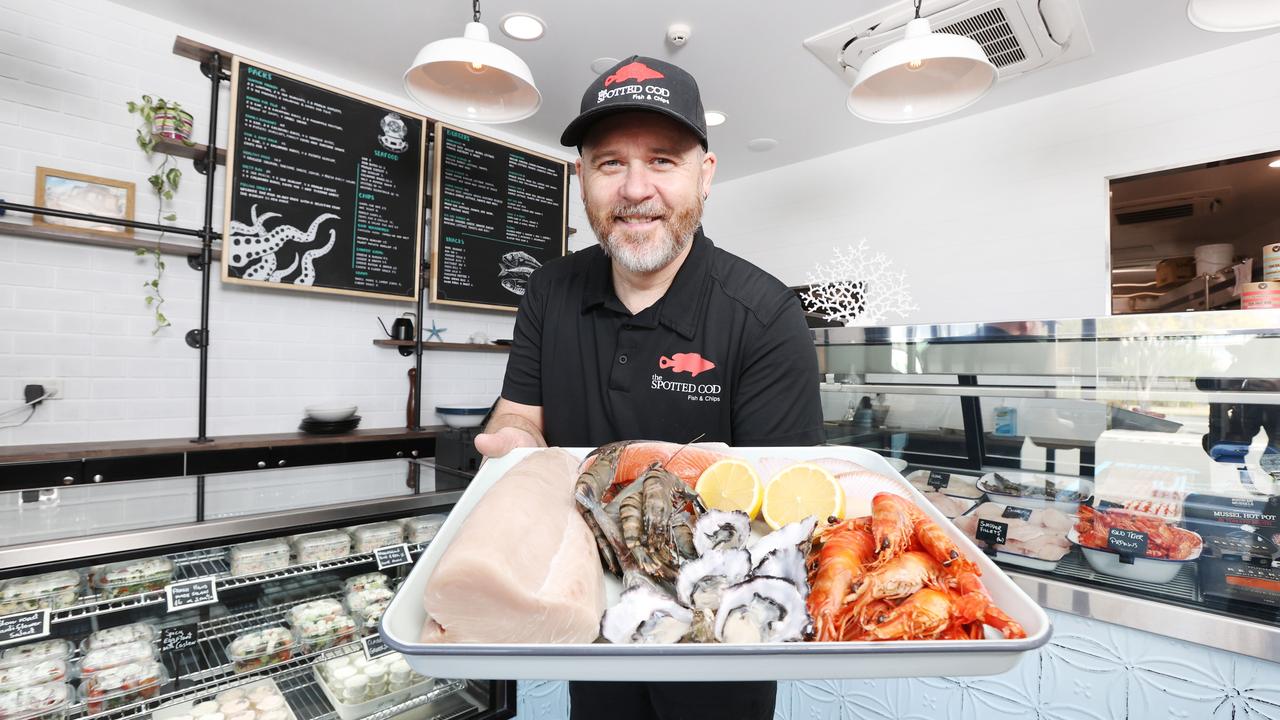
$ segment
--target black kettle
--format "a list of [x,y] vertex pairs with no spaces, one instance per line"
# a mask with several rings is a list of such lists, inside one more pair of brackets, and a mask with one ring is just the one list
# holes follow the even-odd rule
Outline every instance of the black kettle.
[[[405,312],[401,317],[394,319],[390,331],[379,316],[379,322],[388,337],[398,341],[416,341],[414,322],[415,314],[411,312]],[[412,346],[398,346],[399,354],[406,357],[413,354],[414,350]]]

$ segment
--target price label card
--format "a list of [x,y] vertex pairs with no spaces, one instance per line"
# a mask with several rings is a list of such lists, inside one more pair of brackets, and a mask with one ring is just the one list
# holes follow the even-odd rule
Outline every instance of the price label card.
[[163,653],[182,650],[193,646],[197,643],[198,631],[197,623],[178,626],[161,629],[157,642],[158,650]]
[[949,486],[950,473],[935,471],[930,471],[927,482],[928,486],[936,490],[940,490]]
[[0,616],[0,646],[27,640],[43,637],[49,635],[50,629],[50,610],[46,609],[36,610]]
[[409,549],[407,544],[394,545],[382,547],[375,550],[375,556],[379,571],[392,567],[412,564]]
[[1108,511],[1120,509],[1123,509],[1123,505],[1109,500],[1099,500],[1096,505],[1096,509],[1100,511]]
[[169,613],[181,609],[202,606],[217,603],[218,599],[216,582],[215,578],[209,577],[172,584],[166,587],[166,594]]
[[1148,548],[1148,535],[1144,532],[1115,528],[1109,528],[1107,542],[1108,549],[1120,554],[1120,561],[1124,564],[1134,564],[1135,558],[1145,556]]
[[1032,509],[1008,505],[1002,513],[1002,517],[1009,519],[1017,519],[1025,521],[1029,519],[1032,513]]
[[394,651],[383,640],[379,633],[375,633],[369,636],[364,637],[361,641],[366,659],[371,660],[390,653]]
[[979,541],[992,545],[1001,545],[1006,543],[1007,539],[1008,524],[1002,522],[980,519],[979,518],[975,534],[975,538]]

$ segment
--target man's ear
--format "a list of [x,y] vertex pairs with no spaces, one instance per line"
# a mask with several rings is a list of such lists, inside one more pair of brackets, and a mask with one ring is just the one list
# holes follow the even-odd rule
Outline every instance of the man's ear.
[[701,174],[701,183],[700,188],[705,200],[709,195],[711,185],[715,172],[717,164],[717,159],[714,153],[707,151],[704,154],[700,170]]
[[578,183],[580,194],[580,198],[584,206],[586,202],[585,193],[585,184],[583,180],[583,165],[582,158],[578,157],[574,162],[575,173],[578,179]]

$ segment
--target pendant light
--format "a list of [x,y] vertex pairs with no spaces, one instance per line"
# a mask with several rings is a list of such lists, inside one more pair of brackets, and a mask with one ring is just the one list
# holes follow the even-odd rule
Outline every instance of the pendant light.
[[906,26],[905,37],[873,54],[861,67],[847,100],[847,110],[861,119],[881,123],[909,123],[929,120],[962,110],[976,102],[990,90],[996,80],[996,71],[977,42],[965,36],[932,32],[929,20],[921,17],[921,0],[915,0],[915,17]]
[[1188,19],[1199,28],[1210,31],[1221,32],[1243,32],[1263,30],[1280,26],[1280,3],[1275,0],[1189,0],[1187,8]]
[[528,65],[511,51],[490,41],[488,30],[480,21],[479,0],[473,0],[473,21],[467,23],[462,36],[435,41],[422,48],[403,78],[406,93],[432,113],[455,119],[480,123],[505,123],[518,121],[533,115],[541,105],[541,95],[535,85]]

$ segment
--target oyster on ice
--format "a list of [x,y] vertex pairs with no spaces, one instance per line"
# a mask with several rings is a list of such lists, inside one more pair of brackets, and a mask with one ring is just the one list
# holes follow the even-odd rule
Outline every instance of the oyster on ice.
[[694,532],[694,544],[699,556],[704,555],[713,550],[723,550],[744,548],[750,535],[750,519],[746,512],[738,511],[707,510],[697,521]]
[[808,589],[808,576],[805,564],[805,554],[796,547],[782,547],[767,553],[751,571],[752,576],[761,576],[774,577],[786,580],[794,585],[800,590],[802,595],[807,597]]
[[712,550],[682,567],[676,582],[677,596],[681,603],[693,608],[717,610],[725,589],[744,580],[750,571],[749,554],[744,550]]
[[754,577],[727,589],[722,598],[720,607],[715,616],[714,637],[723,643],[748,643],[796,641],[801,640],[811,623],[802,594],[791,582],[779,578],[765,577]]
[[693,623],[693,612],[649,584],[639,584],[623,592],[617,604],[607,610],[601,618],[601,635],[609,642],[619,644],[663,643],[675,643],[685,636]]
[[749,547],[753,567],[758,566],[769,553],[780,548],[791,547],[797,548],[802,554],[807,555],[812,543],[812,538],[817,526],[817,517],[810,516],[805,519],[790,523],[767,535],[757,541]]

